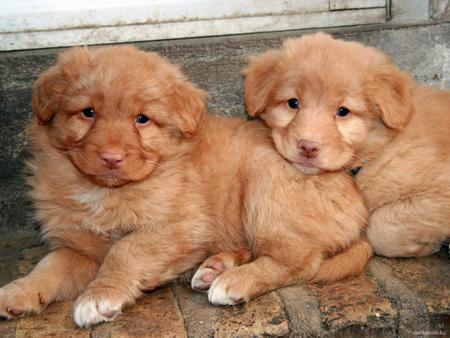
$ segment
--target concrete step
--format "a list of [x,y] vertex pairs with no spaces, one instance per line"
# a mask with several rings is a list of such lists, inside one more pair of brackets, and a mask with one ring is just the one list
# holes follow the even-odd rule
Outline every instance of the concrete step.
[[[72,303],[53,304],[40,316],[0,323],[0,337],[46,337],[50,336],[99,337],[113,336],[118,337],[154,337],[171,336],[205,337],[246,336],[375,337],[450,336],[450,268],[448,251],[443,249],[439,254],[420,259],[393,259],[375,258],[361,277],[327,286],[292,286],[267,294],[245,305],[233,307],[214,307],[209,305],[205,295],[191,291],[188,287],[175,283],[148,294],[135,305],[129,308],[113,323],[101,325],[91,330],[76,329],[72,320]],[[31,85],[41,72],[53,65],[58,49],[0,53],[0,286],[28,272],[45,252],[38,239],[37,227],[32,218],[32,210],[21,170],[26,157],[24,128],[31,114]],[[271,48],[277,48],[285,37],[306,34],[306,30],[291,32],[139,43],[139,48],[158,52],[181,64],[194,81],[210,93],[210,108],[213,113],[245,117],[243,102],[243,82],[240,72],[249,56]],[[401,68],[411,72],[418,81],[444,88],[450,88],[450,22],[435,25],[387,28],[375,26],[330,30],[336,37],[359,41],[386,51]]]

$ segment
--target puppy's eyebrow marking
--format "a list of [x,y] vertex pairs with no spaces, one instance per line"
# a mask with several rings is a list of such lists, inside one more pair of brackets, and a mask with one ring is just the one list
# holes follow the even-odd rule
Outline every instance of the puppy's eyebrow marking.
[[292,89],[298,87],[298,85],[292,83],[292,81],[286,80],[287,81],[283,81],[283,85],[280,88],[276,93],[275,98],[276,101],[286,101],[291,98],[299,98],[299,96],[296,91],[296,90]]
[[366,105],[363,99],[356,97],[347,96],[345,98],[340,106],[344,106],[348,108],[351,111],[355,112],[359,111],[363,111],[366,109]]

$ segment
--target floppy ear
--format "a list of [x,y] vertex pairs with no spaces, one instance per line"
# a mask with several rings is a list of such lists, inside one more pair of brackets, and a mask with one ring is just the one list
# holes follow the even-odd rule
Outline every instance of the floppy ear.
[[367,92],[370,100],[378,109],[384,123],[388,128],[396,130],[402,130],[410,120],[414,110],[414,105],[412,97],[412,90],[414,85],[413,81],[407,73],[401,71],[392,65],[384,65],[375,69],[370,76],[367,86]]
[[270,51],[251,59],[249,66],[242,71],[245,77],[245,103],[248,114],[254,117],[263,113],[266,107],[270,93],[273,87],[276,77],[276,71],[280,58],[280,51]]
[[40,124],[47,124],[58,110],[58,98],[60,90],[57,88],[61,86],[60,75],[58,67],[54,66],[41,75],[33,85],[32,100],[32,106]]
[[202,123],[206,115],[206,102],[207,94],[205,92],[186,80],[181,80],[179,84],[176,86],[173,99],[178,119],[178,126],[185,137],[192,137],[195,133]]
[[92,60],[92,52],[86,47],[72,47],[59,54],[57,58],[57,64],[49,69],[40,76],[33,86],[32,103],[33,109],[37,117],[40,124],[47,124],[59,110],[61,101],[67,90],[69,78],[79,78],[82,71]]

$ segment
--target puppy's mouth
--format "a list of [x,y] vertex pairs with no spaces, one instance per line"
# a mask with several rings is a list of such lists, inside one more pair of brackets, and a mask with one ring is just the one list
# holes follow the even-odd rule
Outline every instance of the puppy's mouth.
[[130,181],[121,176],[120,171],[115,169],[111,169],[101,174],[88,175],[91,180],[96,184],[108,187],[119,187],[124,185],[128,183]]
[[324,171],[319,166],[315,164],[310,161],[303,161],[299,160],[295,161],[292,161],[293,166],[303,173],[309,175],[314,175],[319,174]]
[[81,174],[87,179],[97,185],[112,188],[117,188],[127,184],[140,181],[148,177],[158,165],[158,159],[148,160],[146,158],[137,156],[128,156],[122,161],[105,161],[100,159],[96,152],[89,153],[75,152],[69,158],[72,164],[77,170]]
[[114,188],[122,186],[130,182],[130,180],[125,177],[119,168],[111,169],[102,168],[100,169],[95,167],[91,168],[80,165],[76,161],[72,161],[72,163],[77,170],[83,175],[91,181],[97,185],[107,187]]

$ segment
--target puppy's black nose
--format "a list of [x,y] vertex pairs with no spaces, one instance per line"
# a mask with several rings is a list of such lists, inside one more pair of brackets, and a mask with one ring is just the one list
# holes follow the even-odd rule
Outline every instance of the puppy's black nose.
[[297,145],[297,147],[300,151],[301,155],[307,158],[312,158],[316,157],[319,153],[321,148],[321,146],[319,143],[306,140],[300,140]]
[[116,152],[104,152],[100,154],[100,157],[103,163],[107,168],[111,169],[115,169],[120,166],[121,163],[123,162],[124,156],[122,153]]

